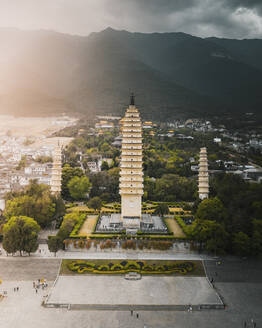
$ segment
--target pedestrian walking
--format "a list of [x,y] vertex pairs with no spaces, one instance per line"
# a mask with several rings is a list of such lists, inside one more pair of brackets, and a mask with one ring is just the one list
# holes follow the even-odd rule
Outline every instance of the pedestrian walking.
[[17,287],[17,291],[19,291],[19,287]]
[[139,314],[137,312],[136,316],[137,320],[139,318]]
[[36,293],[36,295],[38,291],[37,288],[35,289]]
[[131,310],[131,316],[133,316],[133,310]]

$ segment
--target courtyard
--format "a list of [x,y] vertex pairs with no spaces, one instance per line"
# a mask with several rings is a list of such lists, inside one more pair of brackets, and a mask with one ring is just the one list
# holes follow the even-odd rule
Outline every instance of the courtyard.
[[153,276],[143,276],[141,280],[126,280],[123,275],[89,275],[85,276],[59,276],[48,300],[47,304],[70,304],[71,309],[75,305],[86,305],[82,308],[88,309],[92,306],[99,310],[102,306],[105,309],[138,309],[151,310],[156,307],[159,309],[179,309],[182,305],[186,311],[189,305],[195,306],[208,305],[210,306],[223,305],[217,294],[205,277],[183,277],[163,276],[159,277]]
[[[53,284],[59,268],[60,260],[41,258],[31,258],[32,264],[30,271],[28,258],[4,258],[0,260],[0,276],[3,282],[0,286],[1,290],[7,289],[8,296],[0,302],[1,320],[1,328],[14,328],[19,327],[31,328],[36,327],[43,328],[47,327],[54,328],[70,328],[74,326],[81,328],[110,328],[114,327],[125,328],[173,328],[193,328],[197,327],[206,328],[212,327],[217,328],[235,328],[244,327],[244,321],[251,328],[251,318],[257,323],[257,327],[261,327],[262,321],[261,305],[262,283],[262,262],[247,260],[243,261],[238,259],[222,259],[221,264],[217,265],[217,260],[209,260],[205,261],[206,270],[209,278],[214,277],[214,284],[226,305],[225,310],[214,310],[216,309],[197,311],[177,311],[135,310],[132,316],[130,311],[124,311],[116,308],[111,310],[88,310],[76,311],[63,308],[45,308],[41,306],[42,299],[48,290],[36,294],[32,287],[32,281],[40,277],[49,277],[48,282],[49,288]],[[83,294],[88,293],[92,287],[85,285],[83,289]],[[68,281],[68,288],[73,290],[74,282]],[[13,286],[20,286],[19,293],[13,291]],[[112,299],[118,299],[118,293],[114,292]],[[126,298],[129,294],[125,290]]]

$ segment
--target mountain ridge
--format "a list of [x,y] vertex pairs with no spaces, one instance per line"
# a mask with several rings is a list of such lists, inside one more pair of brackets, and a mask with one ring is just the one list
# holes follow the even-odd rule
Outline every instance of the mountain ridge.
[[238,40],[210,38],[201,38],[181,32],[155,33],[147,33],[120,31],[108,28],[100,32],[94,32],[87,36],[77,36],[48,31],[33,31],[25,32],[20,30],[4,31],[0,29],[0,42],[2,49],[0,56],[0,69],[2,73],[0,80],[0,112],[10,112],[15,114],[40,115],[55,112],[81,113],[90,115],[96,113],[122,113],[128,101],[129,94],[132,90],[138,95],[137,100],[144,117],[160,120],[172,119],[179,116],[212,115],[223,112],[254,111],[259,113],[262,103],[259,87],[262,83],[262,61],[253,61],[255,49],[262,49],[262,40],[248,52],[247,42],[241,43],[241,46],[236,46]]

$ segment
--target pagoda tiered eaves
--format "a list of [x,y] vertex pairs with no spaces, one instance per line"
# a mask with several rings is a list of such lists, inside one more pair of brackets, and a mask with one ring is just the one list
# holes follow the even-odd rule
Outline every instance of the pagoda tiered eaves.
[[208,198],[209,194],[209,177],[208,168],[207,153],[206,148],[201,148],[200,152],[199,167],[198,180],[199,198],[202,199]]
[[57,195],[61,193],[61,189],[62,173],[62,160],[61,149],[58,145],[58,147],[56,147],[53,158],[52,174],[51,179],[51,191],[53,194],[57,194]]
[[[141,218],[141,200],[143,193],[143,169],[142,146],[142,125],[138,109],[134,105],[130,105],[126,111],[125,116],[121,121],[122,143],[122,147],[120,169],[120,179],[121,211],[121,216],[125,222],[125,218]],[[130,226],[130,219],[129,221],[128,220]]]

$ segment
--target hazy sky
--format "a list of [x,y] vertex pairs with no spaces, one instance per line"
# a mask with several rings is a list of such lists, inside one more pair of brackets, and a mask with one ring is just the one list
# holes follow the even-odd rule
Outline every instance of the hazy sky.
[[233,38],[262,38],[262,0],[0,0],[0,27],[15,27],[23,29],[50,29],[65,33],[87,35],[91,32],[101,30],[109,26],[116,29],[125,29],[130,31],[151,32],[180,31],[200,36],[213,36]]

